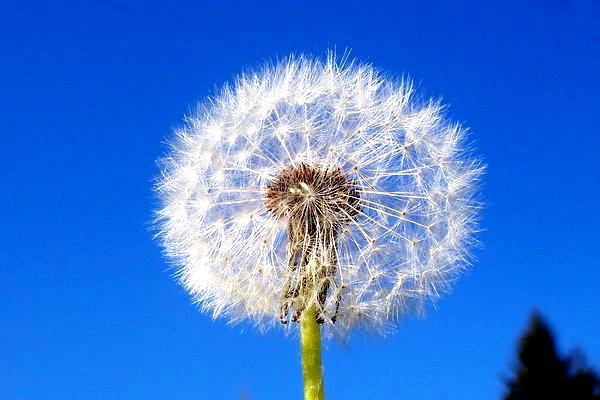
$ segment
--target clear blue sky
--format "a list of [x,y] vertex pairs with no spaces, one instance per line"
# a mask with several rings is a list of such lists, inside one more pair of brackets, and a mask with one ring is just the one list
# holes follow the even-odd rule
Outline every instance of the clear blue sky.
[[476,265],[458,281],[453,293],[428,310],[425,320],[409,316],[395,336],[374,342],[352,341],[347,349],[331,343],[323,355],[328,399],[499,399],[502,378],[513,359],[516,341],[532,309],[539,309],[556,330],[563,350],[579,345],[594,365],[600,368],[600,24],[600,2],[591,0],[434,2],[303,1],[271,2],[197,1],[71,1],[4,1],[0,10],[0,399],[234,399],[247,394],[253,399],[302,399],[298,339],[275,332],[262,335],[246,325],[232,327],[199,313],[172,278],[149,228],[156,202],[150,186],[158,171],[154,161],[165,149],[162,142],[196,103],[244,68],[293,52],[325,53],[328,48],[352,49],[352,55],[394,74],[410,73],[426,96],[444,96],[451,117],[471,127],[474,143],[488,165],[483,194],[487,204]]

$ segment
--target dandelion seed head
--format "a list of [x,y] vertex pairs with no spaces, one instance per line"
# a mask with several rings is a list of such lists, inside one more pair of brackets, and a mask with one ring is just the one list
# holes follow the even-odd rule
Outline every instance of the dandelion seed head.
[[290,332],[306,307],[316,306],[326,337],[346,337],[352,329],[383,335],[393,329],[404,314],[421,310],[426,302],[437,299],[468,264],[478,217],[477,185],[484,168],[465,146],[466,129],[444,117],[444,106],[436,101],[417,101],[411,81],[386,80],[374,67],[330,56],[323,60],[303,56],[291,57],[240,76],[186,120],[186,125],[176,131],[155,187],[163,202],[156,215],[165,252],[176,267],[176,277],[202,310],[234,322],[250,319],[261,331],[277,325]]

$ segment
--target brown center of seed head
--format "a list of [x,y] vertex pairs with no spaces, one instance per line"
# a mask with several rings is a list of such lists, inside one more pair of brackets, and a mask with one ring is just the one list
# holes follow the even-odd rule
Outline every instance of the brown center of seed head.
[[[290,308],[296,309],[292,320],[298,322],[304,309],[308,306],[315,305],[317,309],[317,323],[324,323],[326,297],[329,287],[333,284],[337,266],[337,239],[340,229],[348,224],[358,215],[360,196],[354,181],[338,168],[330,168],[304,163],[300,163],[283,169],[268,188],[266,194],[266,208],[278,219],[288,221],[288,234],[287,259],[288,274],[284,287],[280,310],[281,323],[287,323],[287,315]],[[335,322],[340,299],[340,290],[335,290],[335,312],[330,319]]]
[[268,188],[266,195],[266,208],[278,219],[287,218],[301,224],[309,224],[309,228],[318,229],[318,225],[327,225],[331,228],[338,228],[345,225],[358,214],[360,196],[358,192],[354,187],[354,182],[338,168],[326,168],[321,166],[304,163],[300,163],[283,169]]

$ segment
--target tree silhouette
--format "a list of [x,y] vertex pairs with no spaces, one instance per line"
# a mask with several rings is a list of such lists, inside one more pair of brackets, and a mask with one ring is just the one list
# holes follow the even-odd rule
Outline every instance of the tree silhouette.
[[600,379],[592,369],[586,366],[583,355],[579,352],[573,352],[569,357],[561,358],[556,347],[554,337],[549,327],[538,313],[534,313],[531,318],[529,326],[520,339],[518,353],[518,364],[513,377],[506,382],[507,392],[504,397],[505,400],[543,400],[547,399],[582,400],[600,400]]

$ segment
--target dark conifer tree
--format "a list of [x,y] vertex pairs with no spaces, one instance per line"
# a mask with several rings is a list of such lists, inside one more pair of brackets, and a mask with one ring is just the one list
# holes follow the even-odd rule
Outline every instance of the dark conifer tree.
[[567,400],[595,400],[600,399],[600,379],[590,368],[586,367],[582,356],[578,354],[568,358],[563,359],[558,352],[552,332],[539,314],[534,312],[528,328],[520,340],[518,352],[518,364],[513,377],[507,381],[507,392],[504,397],[505,400],[544,400],[548,399]]

